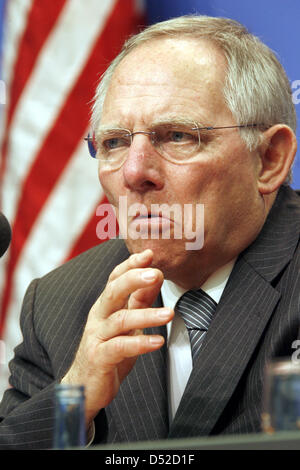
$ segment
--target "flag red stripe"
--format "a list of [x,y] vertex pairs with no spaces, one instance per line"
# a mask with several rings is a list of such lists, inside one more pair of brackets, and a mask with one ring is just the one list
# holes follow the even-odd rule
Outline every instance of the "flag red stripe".
[[7,113],[7,122],[10,123],[14,111],[19,98],[34,67],[37,58],[64,5],[66,0],[56,0],[47,3],[47,8],[40,2],[33,2],[28,17],[26,28],[20,42],[18,54],[14,69],[13,79],[11,86],[9,109]]
[[66,0],[56,0],[47,3],[47,8],[40,2],[33,1],[31,8],[28,14],[26,26],[22,37],[19,44],[18,52],[12,75],[12,81],[10,85],[10,97],[6,117],[6,122],[2,148],[2,154],[0,174],[0,182],[4,174],[6,164],[9,129],[18,101],[27,82],[31,74],[38,56],[61,11],[65,4]]
[[4,329],[6,313],[10,300],[12,291],[14,270],[28,236],[42,208],[61,173],[72,156],[74,151],[88,124],[89,118],[89,111],[86,104],[92,99],[96,83],[96,79],[102,71],[101,64],[109,63],[118,52],[126,37],[136,30],[137,19],[134,15],[134,5],[132,0],[118,0],[104,28],[94,46],[87,63],[67,99],[52,129],[46,138],[40,150],[24,183],[15,221],[12,227],[14,240],[11,246],[7,268],[7,275],[3,293],[0,324],[0,336]]

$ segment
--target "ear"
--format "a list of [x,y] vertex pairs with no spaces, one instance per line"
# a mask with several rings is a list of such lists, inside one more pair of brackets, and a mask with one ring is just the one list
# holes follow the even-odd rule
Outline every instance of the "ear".
[[297,143],[295,135],[291,128],[285,125],[279,124],[273,126],[264,133],[264,139],[262,144],[260,147],[260,155],[261,165],[260,172],[258,176],[258,189],[261,194],[269,194],[277,190],[285,180],[293,163],[297,148]]

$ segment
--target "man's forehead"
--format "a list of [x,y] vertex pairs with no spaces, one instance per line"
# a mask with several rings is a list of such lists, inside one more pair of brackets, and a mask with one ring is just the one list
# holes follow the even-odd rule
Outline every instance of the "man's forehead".
[[102,118],[107,123],[119,121],[124,122],[138,121],[138,115],[148,123],[170,112],[180,116],[189,114],[189,118],[201,122],[199,116],[207,116],[202,122],[213,121],[216,107],[219,113],[224,105],[224,99],[222,91],[224,83],[224,62],[223,55],[213,47],[209,48],[207,41],[165,39],[154,41],[140,45],[125,57],[116,69],[107,92],[103,107]]
[[112,82],[122,80],[125,76],[127,81],[131,77],[138,80],[147,74],[151,72],[151,78],[155,80],[155,75],[159,70],[159,80],[162,80],[162,70],[167,68],[176,75],[176,72],[195,73],[199,73],[201,78],[201,72],[207,70],[211,71],[214,77],[218,78],[219,74],[224,76],[226,68],[226,60],[223,54],[216,45],[206,39],[178,38],[160,38],[143,43],[139,45],[128,54],[123,59],[117,67],[112,78]]

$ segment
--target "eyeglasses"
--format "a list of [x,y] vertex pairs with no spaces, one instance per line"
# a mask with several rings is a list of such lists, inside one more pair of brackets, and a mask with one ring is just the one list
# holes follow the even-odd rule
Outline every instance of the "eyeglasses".
[[152,144],[161,156],[170,161],[177,164],[185,164],[194,161],[198,155],[200,149],[204,134],[209,131],[221,129],[248,128],[268,128],[262,124],[252,124],[228,126],[216,127],[200,127],[195,123],[192,125],[187,125],[172,123],[156,125],[152,130],[131,132],[126,129],[111,129],[101,131],[97,139],[95,137],[95,133],[89,134],[85,139],[88,144],[88,148],[91,156],[98,159],[101,165],[113,170],[120,168],[126,159],[134,137],[139,134],[149,136]]

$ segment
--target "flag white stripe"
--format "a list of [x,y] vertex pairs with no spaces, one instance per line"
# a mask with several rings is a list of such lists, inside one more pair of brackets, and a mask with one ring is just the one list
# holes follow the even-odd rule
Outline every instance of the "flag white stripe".
[[[3,26],[3,43],[2,50],[3,50],[1,71],[2,75],[1,79],[4,80],[6,89],[6,100],[5,107],[8,109],[10,93],[9,93],[14,64],[16,59],[16,49],[18,51],[19,43],[27,23],[27,17],[33,0],[15,0],[15,1],[6,1],[6,17]],[[2,141],[7,119],[6,113],[2,111],[0,122],[0,143]]]
[[[6,1],[6,16],[3,28],[3,47],[2,70],[2,79],[5,81],[8,93],[16,57],[16,50],[18,50],[20,40],[26,27],[28,14],[30,10],[33,0],[17,0],[9,1]],[[7,95],[9,99],[9,92]]]
[[97,175],[98,171],[97,162],[87,156],[87,151],[85,147],[85,142],[82,142],[66,169],[62,173],[38,217],[21,255],[16,270],[21,271],[26,270],[26,266],[30,266],[31,277],[44,274],[63,262],[86,223],[89,221],[97,203],[103,194]]

